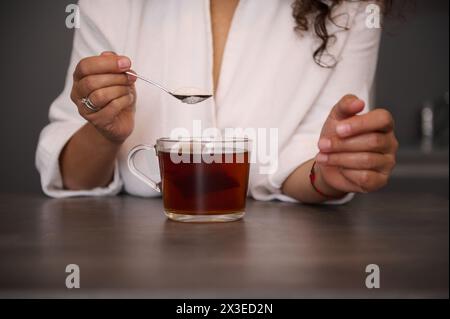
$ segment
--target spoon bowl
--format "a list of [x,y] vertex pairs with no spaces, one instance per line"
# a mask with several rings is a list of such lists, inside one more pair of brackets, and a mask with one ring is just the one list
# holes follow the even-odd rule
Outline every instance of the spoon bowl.
[[211,95],[205,93],[205,92],[198,88],[191,87],[188,87],[184,88],[180,88],[170,93],[170,94],[184,103],[189,104],[196,104],[201,102],[211,97]]

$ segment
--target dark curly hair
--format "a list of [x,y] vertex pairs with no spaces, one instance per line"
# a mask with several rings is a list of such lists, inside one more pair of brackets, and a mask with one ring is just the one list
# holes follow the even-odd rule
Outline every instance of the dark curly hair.
[[[354,0],[295,0],[292,6],[293,10],[293,16],[297,25],[295,29],[300,32],[307,31],[312,28],[321,42],[318,48],[314,51],[313,56],[315,62],[322,67],[330,68],[335,66],[336,62],[333,57],[330,57],[335,61],[331,63],[325,63],[323,60],[325,54],[327,54],[327,49],[330,42],[335,36],[329,34],[327,28],[327,22],[330,22],[345,30],[349,27],[345,26],[340,26],[335,23],[333,15],[333,10],[344,1],[356,1]],[[391,8],[392,0],[375,0],[381,7],[384,14]],[[364,0],[355,0],[358,1],[366,1]]]

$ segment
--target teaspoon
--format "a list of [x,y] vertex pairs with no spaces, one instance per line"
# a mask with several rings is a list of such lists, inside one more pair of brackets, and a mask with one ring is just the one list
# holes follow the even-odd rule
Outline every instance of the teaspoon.
[[134,76],[142,80],[159,88],[184,103],[189,104],[196,104],[201,102],[213,96],[212,95],[204,94],[193,94],[187,93],[197,89],[189,88],[184,88],[179,89],[174,92],[170,91],[161,85],[138,74],[127,71],[128,72],[124,72],[129,75]]

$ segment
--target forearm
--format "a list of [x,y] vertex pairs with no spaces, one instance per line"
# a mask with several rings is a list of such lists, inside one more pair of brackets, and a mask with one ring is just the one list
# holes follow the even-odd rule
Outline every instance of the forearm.
[[90,189],[98,187],[105,187],[110,183],[113,177],[115,161],[120,145],[110,141],[98,132],[92,124],[87,123],[73,135],[64,148],[60,155],[60,167],[64,188],[74,190]]
[[[316,192],[311,184],[309,176],[315,160],[311,159],[301,165],[289,175],[289,176],[282,185],[282,191],[284,194],[300,201],[300,202],[313,204],[316,203],[321,203],[329,199]],[[317,188],[327,195],[338,198],[342,197],[346,194],[335,189],[326,184],[321,175],[320,171],[316,171],[316,179],[315,184]]]

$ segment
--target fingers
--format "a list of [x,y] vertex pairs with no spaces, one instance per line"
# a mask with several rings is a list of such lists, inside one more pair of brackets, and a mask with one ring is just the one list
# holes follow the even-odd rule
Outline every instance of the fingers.
[[352,95],[346,95],[334,106],[329,116],[335,120],[340,121],[346,119],[355,115],[363,110],[365,105],[364,101],[360,100],[356,96]]
[[353,136],[366,133],[375,132],[391,132],[394,127],[394,121],[392,115],[387,110],[381,109],[377,109],[363,115],[354,116],[345,120],[341,121],[336,127],[336,133],[341,137],[346,137]]
[[333,136],[328,138],[321,138],[319,141],[318,146],[321,152],[325,153],[338,152],[369,152],[386,153],[396,149],[398,146],[393,132],[387,133],[378,133],[369,133],[345,138],[341,138],[337,136]]
[[350,95],[345,97],[335,106],[330,114],[330,118],[336,121],[327,122],[329,126],[322,130],[322,136],[318,144],[320,152],[316,157],[316,161],[323,170],[323,178],[330,185],[336,189],[344,191],[361,192],[368,192],[377,190],[385,186],[394,167],[398,143],[394,133],[394,121],[389,111],[378,109],[362,115],[355,115],[364,109],[364,102]]
[[91,57],[86,58],[81,60],[78,64],[74,72],[73,76],[75,81],[79,80],[86,76],[96,74],[121,73],[129,70],[131,66],[131,62],[129,58],[124,56],[119,56],[109,53],[104,53],[103,55]]
[[389,179],[389,175],[369,170],[340,169],[343,176],[351,182],[357,187],[357,192],[366,193],[378,190],[386,185]]
[[395,157],[389,154],[384,154],[365,152],[361,152],[359,153],[337,153],[327,154],[319,153],[316,157],[317,163],[324,165],[340,167],[345,169],[362,170],[371,170],[379,172],[386,174],[390,174],[395,165]]
[[114,52],[112,51],[105,51],[103,52],[99,55],[104,56],[110,56],[114,55],[116,56],[118,55]]
[[123,74],[97,74],[95,75],[90,75],[80,79],[76,85],[76,91],[79,99],[80,98],[88,96],[93,92],[102,88],[121,85],[126,86],[133,84],[137,78]]
[[89,121],[96,127],[105,127],[109,125],[109,124],[113,122],[117,115],[127,108],[132,107],[134,102],[135,98],[134,92],[132,92],[110,101],[108,104],[103,107],[100,111],[93,113],[84,114],[84,117]]
[[131,87],[127,86],[111,86],[113,87],[108,87],[96,90],[92,92],[89,96],[90,101],[94,104],[97,109],[101,109],[111,102],[111,101],[131,93],[132,91]]

